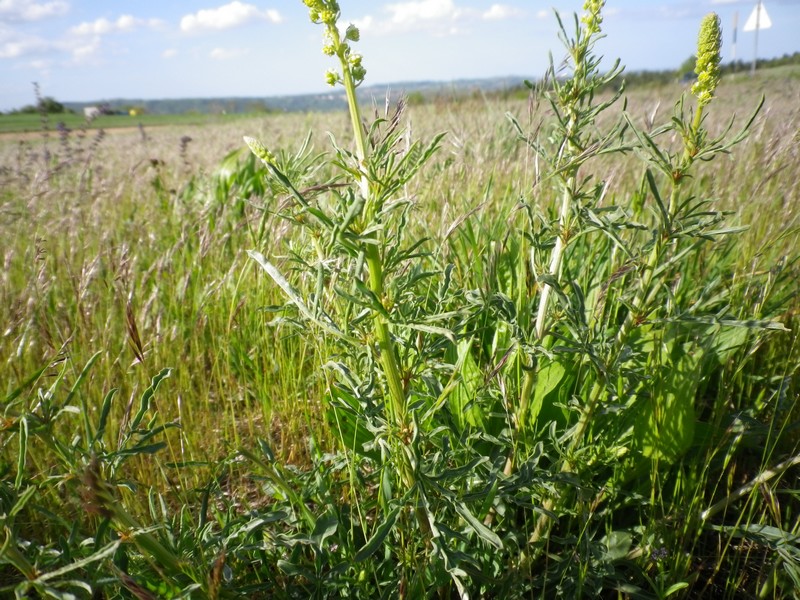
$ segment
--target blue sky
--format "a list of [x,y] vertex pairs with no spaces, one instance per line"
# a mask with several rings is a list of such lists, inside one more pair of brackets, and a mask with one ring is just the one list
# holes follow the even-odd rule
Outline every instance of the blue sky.
[[[0,0],[0,111],[34,103],[32,82],[39,82],[43,94],[64,101],[90,101],[115,98],[155,98],[276,95],[325,91],[324,72],[332,60],[321,55],[321,28],[310,23],[302,0],[171,0],[126,2],[73,0]],[[340,0],[344,19],[360,25],[363,37],[356,50],[364,55],[368,85],[411,80],[439,80],[510,75],[539,76],[545,71],[550,50],[558,60],[561,55],[553,9],[566,16],[581,9],[582,0],[389,0]],[[722,18],[726,58],[731,58],[734,14],[739,16],[737,57],[751,60],[755,34],[741,32],[744,22],[756,4],[756,0],[607,0],[601,53],[609,59],[620,58],[629,70],[675,68],[693,53],[699,21],[707,12],[716,11]],[[764,0],[774,27],[759,33],[759,57],[772,57],[800,50],[800,0]]]

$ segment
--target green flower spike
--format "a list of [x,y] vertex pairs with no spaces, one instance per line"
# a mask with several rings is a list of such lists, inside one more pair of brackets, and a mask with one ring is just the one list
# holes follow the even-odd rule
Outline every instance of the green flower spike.
[[600,26],[602,22],[602,17],[601,12],[605,4],[605,0],[586,0],[583,7],[585,14],[582,16],[581,21],[586,27],[586,34],[591,35],[596,34],[600,32]]
[[275,157],[261,142],[254,138],[248,136],[244,136],[244,140],[254,155],[258,158],[267,166],[274,165],[275,163]]
[[721,29],[719,17],[716,13],[710,13],[702,20],[698,41],[698,48],[696,66],[697,81],[693,84],[691,91],[697,97],[699,107],[703,107],[711,101],[720,79],[721,41]]

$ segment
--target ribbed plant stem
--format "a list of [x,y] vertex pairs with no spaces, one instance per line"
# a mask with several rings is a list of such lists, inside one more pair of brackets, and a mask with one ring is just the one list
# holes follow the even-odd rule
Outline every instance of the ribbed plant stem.
[[[556,279],[560,271],[566,246],[567,228],[571,212],[574,193],[575,178],[573,174],[566,180],[564,189],[562,193],[559,215],[559,232],[551,256],[548,273],[551,278]],[[535,386],[537,375],[535,365],[530,365],[524,376],[517,413],[517,426],[522,428],[526,426],[531,399]],[[545,336],[545,324],[552,288],[549,284],[545,283],[540,297],[534,331],[536,341],[541,343]],[[510,472],[513,467],[513,462],[510,458],[506,466],[506,471]],[[574,119],[568,125],[568,131],[572,132]]]
[[[396,361],[394,343],[391,337],[388,324],[384,316],[380,314],[373,314],[373,325],[380,352],[380,359],[389,390],[392,418],[397,426],[403,428],[407,425],[405,399],[405,392],[398,366]],[[368,267],[370,288],[373,293],[380,299],[383,293],[383,279],[382,263],[379,250],[374,244],[368,244],[366,251],[366,262]]]
[[[373,317],[374,332],[378,342],[381,363],[389,390],[390,417],[394,425],[402,429],[407,425],[405,392],[396,358],[394,345],[387,321],[383,315],[375,313]],[[360,191],[365,202],[366,218],[372,218],[376,209],[370,193],[369,181],[363,172],[367,149],[366,137],[362,126],[360,112],[356,94],[356,88],[348,62],[343,50],[338,54],[342,65],[342,74],[356,146],[356,155],[362,174],[359,181]],[[382,300],[384,293],[384,284],[383,265],[378,244],[366,244],[365,256],[369,274],[369,287],[377,299]],[[331,32],[338,46],[338,32],[334,26]]]
[[[380,312],[373,311],[373,330],[378,343],[381,366],[386,379],[389,392],[387,406],[389,420],[404,436],[409,424],[406,408],[406,396],[387,319]],[[342,79],[345,88],[356,147],[356,155],[361,173],[359,181],[360,192],[364,200],[365,220],[370,222],[376,215],[377,210],[366,173],[367,140],[362,126],[359,106],[356,95],[356,86],[350,70],[344,47],[340,42],[338,29],[332,26],[331,30],[336,46],[340,48],[338,56],[342,66]],[[364,251],[369,277],[369,288],[378,300],[382,301],[385,293],[383,263],[379,243],[366,243]],[[415,486],[416,480],[408,455],[400,445],[404,443],[401,438],[395,438],[393,453],[396,458],[400,479],[407,490]],[[416,506],[414,510],[416,519],[427,542],[432,538],[432,528],[425,509],[421,506]]]
[[[565,238],[567,225],[570,215],[575,178],[569,176],[562,194],[562,199],[559,216],[559,234],[556,240],[552,253],[548,272],[551,277],[556,278],[560,270],[563,257],[563,253],[566,245]],[[541,341],[544,337],[545,321],[552,288],[549,284],[545,284],[543,288],[538,310],[535,328],[535,333],[537,341]]]

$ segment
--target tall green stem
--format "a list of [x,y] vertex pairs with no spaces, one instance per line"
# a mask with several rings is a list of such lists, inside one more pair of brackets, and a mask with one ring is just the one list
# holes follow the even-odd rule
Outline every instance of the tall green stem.
[[[395,425],[403,428],[407,425],[406,402],[405,392],[396,358],[395,349],[387,320],[383,315],[376,313],[373,317],[374,330],[380,353],[380,359],[389,390],[389,404],[391,417]],[[339,49],[338,54],[342,67],[342,79],[346,94],[356,147],[356,156],[362,173],[359,182],[360,190],[365,202],[367,218],[373,217],[376,209],[373,202],[368,178],[364,171],[367,152],[367,140],[362,126],[360,110],[356,95],[356,87],[345,52],[345,46],[340,43],[338,29],[331,26],[330,31],[336,45]],[[384,295],[384,279],[382,258],[378,244],[366,244],[365,254],[369,275],[369,288],[380,301]]]

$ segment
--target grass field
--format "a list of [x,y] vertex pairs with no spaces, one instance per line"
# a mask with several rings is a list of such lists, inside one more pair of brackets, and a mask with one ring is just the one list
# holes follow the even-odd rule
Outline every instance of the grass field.
[[[186,114],[176,115],[151,115],[145,114],[133,116],[125,115],[106,115],[93,119],[89,123],[82,115],[67,113],[48,115],[46,126],[56,138],[59,134],[59,124],[72,131],[83,131],[90,132],[102,129],[110,129],[172,125],[188,127],[202,126],[217,123],[223,123],[245,118],[252,118],[252,115],[235,114],[229,115]],[[35,132],[41,134],[43,130],[42,116],[38,114],[8,114],[0,116],[0,135],[27,132]]]
[[[571,105],[576,95],[535,89],[528,100],[439,102],[389,114],[365,134],[343,113],[224,118],[146,118],[141,129],[106,135],[94,132],[28,137],[0,136],[0,409],[0,595],[61,598],[483,597],[490,598],[788,598],[800,588],[800,518],[798,433],[800,173],[800,79],[767,72],[723,80],[700,125],[691,125],[692,95],[680,85],[637,89],[587,121],[557,118],[613,100],[607,91]],[[270,147],[257,160],[241,137],[260,138]],[[735,139],[764,94],[765,103],[740,139]],[[134,122],[128,117],[103,117],[93,127]],[[686,114],[671,121],[680,94],[686,94]],[[370,124],[384,108],[363,107]]]

